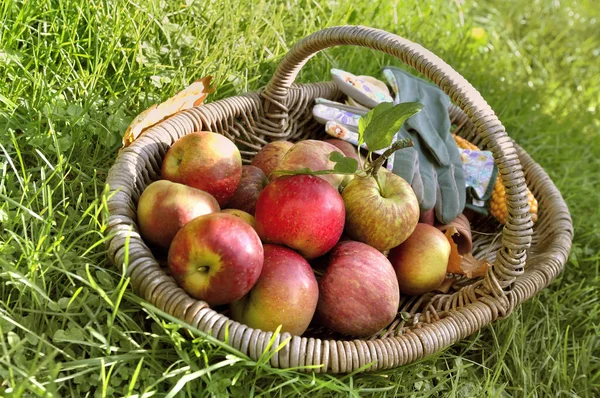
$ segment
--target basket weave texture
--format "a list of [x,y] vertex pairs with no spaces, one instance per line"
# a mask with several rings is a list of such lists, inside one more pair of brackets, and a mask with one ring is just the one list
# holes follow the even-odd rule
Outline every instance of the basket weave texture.
[[[273,337],[273,333],[249,328],[212,309],[204,302],[191,298],[166,274],[140,236],[136,221],[136,204],[147,184],[159,179],[162,160],[170,146],[179,138],[194,131],[212,131],[225,135],[237,144],[246,164],[268,142],[281,139],[293,141],[322,137],[322,127],[312,117],[311,109],[317,96],[339,101],[343,94],[330,82],[295,84],[294,80],[304,64],[319,51],[332,46],[353,45],[374,49],[394,56],[439,86],[451,99],[450,115],[457,134],[492,152],[507,193],[508,219],[502,230],[488,220],[473,226],[474,231],[494,231],[498,233],[473,234],[474,256],[492,261],[494,266],[479,280],[458,282],[456,291],[446,294],[428,294],[418,297],[402,297],[398,317],[386,331],[367,339],[353,339],[315,330],[308,337],[292,336],[286,333],[275,336],[272,351],[288,338],[288,343],[271,357],[272,366],[284,368],[317,365],[316,372],[347,373],[371,364],[368,370],[393,368],[419,359],[443,349],[471,334],[497,319],[508,316],[515,307],[549,284],[564,268],[571,246],[573,231],[571,218],[562,196],[543,169],[523,150],[510,139],[493,111],[478,92],[468,82],[441,59],[419,45],[388,32],[361,26],[340,26],[319,31],[298,42],[281,62],[271,80],[263,90],[223,99],[181,112],[149,129],[131,145],[120,153],[105,182],[109,186],[107,244],[110,261],[125,269],[136,294],[160,309],[213,336],[227,343],[254,359],[259,359]],[[527,185],[539,201],[539,220],[534,226],[530,218],[526,193]]]

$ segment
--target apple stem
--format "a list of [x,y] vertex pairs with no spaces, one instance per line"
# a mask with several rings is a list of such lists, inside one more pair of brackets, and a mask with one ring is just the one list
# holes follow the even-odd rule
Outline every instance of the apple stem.
[[357,147],[357,155],[359,166],[359,170],[364,170],[364,165],[362,161],[362,158],[360,149],[361,149],[360,145],[358,146]]
[[379,189],[380,194],[383,196],[383,189],[381,185],[377,174],[376,174],[372,176],[375,180]]
[[382,155],[373,162],[372,161],[372,165],[370,174],[377,179],[376,177],[379,170],[385,161],[395,152],[401,149],[414,146],[413,142],[410,138],[406,138],[397,141],[390,146]]

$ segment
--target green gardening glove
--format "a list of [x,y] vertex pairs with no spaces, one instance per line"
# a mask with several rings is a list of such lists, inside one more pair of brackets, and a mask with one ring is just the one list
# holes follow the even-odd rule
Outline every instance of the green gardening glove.
[[461,158],[456,144],[450,133],[450,121],[448,111],[450,100],[439,88],[395,67],[386,67],[383,71],[395,94],[394,103],[409,102],[419,102],[424,105],[422,111],[408,119],[398,133],[398,138],[411,138],[414,143],[414,148],[406,148],[396,152],[392,171],[406,180],[411,184],[419,202],[422,213],[434,208],[438,221],[444,224],[451,222],[464,210],[466,198],[466,187]]

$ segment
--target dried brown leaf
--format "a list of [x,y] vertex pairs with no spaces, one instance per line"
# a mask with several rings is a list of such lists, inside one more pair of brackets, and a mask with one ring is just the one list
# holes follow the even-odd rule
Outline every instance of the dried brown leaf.
[[465,276],[470,279],[480,277],[485,275],[487,268],[491,267],[491,264],[485,260],[478,260],[473,257],[472,253],[467,253],[463,255],[459,254],[457,245],[452,236],[461,235],[454,226],[451,226],[444,232],[451,246],[451,251],[447,269],[447,273],[454,274],[460,274]]
[[446,230],[445,235],[449,242],[451,247],[451,251],[447,269],[447,273],[458,274],[462,274],[461,263],[461,257],[458,252],[458,248],[457,244],[453,240],[452,236],[458,233],[457,229],[453,226],[452,226]]
[[214,88],[209,85],[213,76],[207,76],[196,81],[186,88],[159,105],[153,105],[138,115],[131,123],[124,134],[122,142],[124,148],[128,146],[132,143],[147,129],[178,112],[201,104],[209,93],[214,92]]
[[484,276],[488,268],[492,266],[486,259],[479,260],[473,257],[472,253],[467,253],[462,257],[461,266],[463,272],[466,277],[470,279]]

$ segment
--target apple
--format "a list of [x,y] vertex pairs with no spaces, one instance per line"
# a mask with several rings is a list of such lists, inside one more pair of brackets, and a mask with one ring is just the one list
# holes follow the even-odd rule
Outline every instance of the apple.
[[409,295],[420,295],[438,288],[445,279],[451,248],[445,234],[430,224],[419,223],[410,237],[400,245],[390,250],[388,257],[394,268],[396,273],[401,293]]
[[377,175],[378,181],[372,176],[361,177],[357,176],[348,183],[342,194],[346,210],[346,217],[345,232],[351,239],[363,242],[381,251],[385,251],[397,246],[409,237],[417,225],[420,213],[418,201],[410,185],[402,178],[386,170],[381,169]]
[[235,216],[246,222],[248,224],[253,228],[256,229],[256,222],[255,217],[248,213],[238,209],[224,209],[220,212]]
[[[357,151],[357,147],[347,141],[339,139],[333,138],[331,139],[327,139],[323,141],[326,142],[336,147],[343,152],[343,154],[347,157],[355,159],[360,165],[360,162]],[[362,155],[361,158],[362,161]]]
[[[343,152],[335,146],[324,141],[316,140],[304,140],[295,144],[288,151],[278,166],[278,170],[295,170],[304,168],[308,168],[313,171],[326,170],[332,170],[335,165],[329,158],[331,152],[338,152],[343,155]],[[319,175],[318,177],[330,183],[336,190],[344,180],[346,176],[337,174],[329,174],[327,175]]]
[[309,175],[296,175],[278,178],[265,187],[258,198],[255,215],[256,219],[256,228],[261,239],[267,243],[283,244],[296,250],[307,259],[315,258],[328,252],[338,241],[343,231],[345,214],[343,199],[336,189],[327,182],[315,176]]
[[419,223],[423,223],[431,225],[435,225],[435,212],[434,208],[424,212],[420,214]]
[[230,304],[232,318],[253,328],[265,331],[274,331],[281,325],[281,333],[287,332],[293,335],[302,335],[310,324],[316,309],[319,293],[317,281],[309,264],[302,256],[290,249],[279,245],[265,244],[263,269],[257,282],[250,292],[240,300],[234,302]]
[[177,183],[165,180],[160,180],[152,183],[143,191],[139,199],[137,209],[137,219],[141,236],[148,242],[163,248],[168,248],[175,235],[186,223],[199,216],[220,211],[219,204],[213,196],[201,190]]
[[216,133],[202,131],[191,133],[177,140],[165,155],[161,172],[162,178],[206,191],[215,197],[222,208],[227,201],[235,192],[241,179],[242,167],[241,154],[233,142],[224,136]]
[[206,301],[211,306],[226,304],[239,299],[249,292],[259,278],[263,264],[263,247],[259,237],[253,228],[240,218],[224,213],[213,213],[198,217],[189,222],[177,233],[170,246],[168,256],[168,265],[175,280],[189,295],[197,299]]
[[390,324],[396,317],[399,305],[400,296],[398,284],[393,267],[385,256],[375,249],[363,243],[354,241],[344,241],[338,243],[331,252],[327,268],[319,283],[319,299],[317,309],[318,320],[325,326],[334,331],[347,335],[360,337],[371,336]]
[[273,180],[275,176],[270,174],[276,170],[280,162],[288,151],[294,144],[288,141],[275,141],[265,145],[254,157],[251,163],[251,165],[255,166],[261,169],[269,180]]
[[236,191],[227,203],[227,207],[242,210],[250,214],[254,214],[257,199],[261,191],[269,182],[264,173],[260,168],[250,165],[244,165],[242,168],[242,173],[240,182]]

